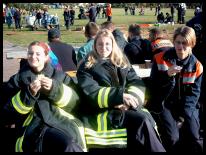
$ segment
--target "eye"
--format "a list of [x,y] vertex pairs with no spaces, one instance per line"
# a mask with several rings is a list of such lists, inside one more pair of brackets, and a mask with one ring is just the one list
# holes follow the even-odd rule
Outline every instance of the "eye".
[[102,43],[98,43],[98,44],[96,45],[100,47],[104,45]]
[[36,53],[37,56],[40,56],[42,54],[40,53]]
[[110,44],[110,42],[107,42],[106,45],[109,46]]
[[175,41],[175,43],[179,45],[180,44],[182,43],[179,41]]

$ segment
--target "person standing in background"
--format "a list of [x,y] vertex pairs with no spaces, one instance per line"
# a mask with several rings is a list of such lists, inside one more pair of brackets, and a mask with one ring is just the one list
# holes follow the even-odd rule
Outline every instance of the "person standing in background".
[[101,9],[100,5],[97,5],[96,10],[97,11],[96,14],[96,18],[100,18],[100,15]]
[[89,22],[94,22],[95,24],[96,20],[96,15],[97,11],[96,8],[92,2],[90,5],[90,7],[87,13],[89,14]]
[[71,25],[74,25],[75,13],[75,11],[71,5],[70,9],[71,19]]
[[125,12],[125,15],[128,15],[128,5],[126,4],[124,8]]
[[170,9],[172,19],[172,23],[174,20],[175,8],[173,4],[171,4]]
[[106,9],[107,22],[108,21],[112,21],[112,10],[111,5],[112,4],[108,3]]
[[68,5],[65,9],[65,10],[63,14],[66,28],[66,30],[69,30],[70,28],[70,20],[71,16],[69,8],[69,7]]
[[15,22],[15,28],[17,29],[21,29],[21,24],[20,26],[21,22],[21,16],[20,9],[18,8],[16,8],[16,12],[15,10],[13,17]]

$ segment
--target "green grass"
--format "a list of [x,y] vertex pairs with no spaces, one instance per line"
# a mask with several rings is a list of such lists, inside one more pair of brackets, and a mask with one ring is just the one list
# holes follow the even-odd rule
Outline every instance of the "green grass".
[[[18,45],[26,47],[31,42],[35,40],[48,42],[47,41],[47,31],[42,28],[36,31],[31,31],[27,28],[23,28],[21,31],[17,30],[18,31],[13,31],[13,27],[12,29],[8,29],[6,24],[4,24],[3,27],[3,39],[10,42],[15,44]],[[112,16],[112,20],[117,27],[119,27],[127,36],[127,29],[129,25],[134,23],[139,24],[145,24],[143,23],[154,24],[156,21],[156,16],[154,16],[154,8],[151,12],[149,8],[148,7],[145,11],[145,15],[143,16],[139,16],[138,14],[139,8],[136,12],[135,16],[128,15],[124,15],[124,9],[122,8],[113,8],[112,11],[113,15]],[[86,42],[86,38],[84,36],[84,32],[82,31],[74,31],[77,30],[75,29],[80,27],[85,26],[88,21],[88,19],[84,19],[80,20],[78,19],[79,9],[75,10],[76,12],[76,18],[74,24],[74,26],[71,26],[71,30],[70,31],[66,31],[66,27],[62,26],[64,24],[63,17],[63,9],[49,9],[49,13],[52,14],[56,14],[56,12],[60,19],[60,28],[62,36],[62,41],[68,43],[72,44],[74,46],[78,46],[83,44]],[[173,32],[175,28],[179,26],[180,25],[175,24],[174,26],[168,25],[164,25],[160,27],[166,29],[171,37]],[[186,14],[186,18],[185,20],[187,21],[193,17],[194,9],[187,9]],[[146,38],[148,37],[148,29],[146,28],[147,29],[143,29],[143,37]],[[97,19],[97,24],[99,24],[103,23],[107,19]],[[164,13],[169,12],[170,14],[170,10],[170,8],[162,9],[163,14]],[[175,17],[175,21],[177,21],[177,15]],[[177,14],[177,10],[176,13]]]

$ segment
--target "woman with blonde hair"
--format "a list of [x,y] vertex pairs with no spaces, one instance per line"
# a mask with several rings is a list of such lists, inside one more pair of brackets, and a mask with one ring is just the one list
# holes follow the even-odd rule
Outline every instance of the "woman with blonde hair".
[[102,33],[98,33],[98,35],[94,41],[94,45],[96,45],[97,43],[97,38],[107,37],[106,36],[106,35],[111,39],[113,44],[112,44],[111,48],[112,51],[107,52],[109,53],[103,53],[98,52],[96,47],[94,46],[94,48],[90,55],[88,59],[89,60],[87,64],[85,65],[89,68],[93,66],[91,65],[94,65],[98,58],[100,57],[104,59],[108,59],[109,58],[115,66],[126,68],[127,67],[131,67],[131,66],[128,60],[117,45],[112,33],[109,33],[108,30],[104,29],[103,29]]
[[77,75],[78,83],[83,92],[84,102],[80,106],[82,110],[80,116],[84,124],[85,130],[86,143],[89,149],[92,148],[125,148],[127,145],[127,149],[139,152],[164,152],[165,150],[160,142],[158,138],[158,134],[155,129],[155,123],[149,114],[142,106],[144,102],[145,87],[141,79],[137,75],[124,54],[118,47],[112,34],[109,30],[103,29],[95,37],[93,50],[86,58],[77,71]]
[[[194,152],[197,151],[202,151],[202,141],[199,134],[200,125],[199,120],[199,109],[198,100],[200,95],[200,91],[203,72],[203,69],[202,65],[193,54],[192,50],[196,43],[196,38],[194,29],[187,26],[183,26],[176,29],[174,33],[173,39],[174,47],[164,52],[159,53],[154,56],[154,62],[151,73],[152,87],[152,98],[151,105],[148,105],[151,111],[155,112],[157,116],[153,116],[158,118],[157,123],[159,122],[158,126],[161,132],[163,143],[168,151],[177,151],[176,147],[178,143],[184,145],[179,148],[186,149]],[[186,148],[182,147],[186,145]]]

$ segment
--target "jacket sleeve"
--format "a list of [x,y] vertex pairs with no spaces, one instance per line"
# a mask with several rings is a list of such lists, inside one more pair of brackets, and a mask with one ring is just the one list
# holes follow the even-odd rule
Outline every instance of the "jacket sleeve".
[[186,116],[187,117],[192,115],[192,113],[193,110],[190,109],[196,109],[197,107],[198,100],[200,96],[201,88],[202,79],[203,75],[203,68],[201,64],[200,63],[197,67],[196,75],[196,79],[195,79],[194,83],[185,85],[184,88],[184,96],[182,96],[182,100],[184,108],[184,113]]
[[21,82],[21,79],[18,73],[16,75],[12,76],[9,80],[5,85],[4,90],[6,92],[10,92],[10,94],[12,95],[8,96],[8,101],[4,107],[6,111],[15,112],[19,113],[20,114],[25,114],[29,113],[32,109],[35,103],[39,96],[39,94],[38,93],[35,97],[31,95],[29,88],[29,86],[23,84],[23,82]]
[[83,59],[86,55],[86,53],[83,45],[82,47],[80,47],[77,53],[77,62],[78,62]]
[[72,59],[75,65],[77,66],[77,60],[76,53],[74,48],[72,48]]
[[87,103],[91,105],[93,107],[97,109],[102,108],[112,108],[116,105],[122,104],[123,102],[123,94],[124,90],[123,87],[111,87],[110,84],[108,84],[100,85],[95,79],[88,69],[84,69],[84,64],[82,64],[79,69],[78,68],[77,75],[78,83],[80,87],[83,91],[88,101]]
[[165,99],[169,96],[175,85],[175,78],[173,77],[169,77],[167,73],[167,71],[159,71],[157,65],[156,61],[154,60],[152,67],[151,73],[150,76],[151,83],[150,90],[150,102],[149,100],[150,105],[149,105],[152,110],[157,112],[158,111],[160,112],[162,109],[163,108],[162,105]]
[[141,104],[139,105],[143,105],[145,101],[145,91],[146,89],[144,83],[141,78],[136,75],[136,73],[132,67],[131,67],[129,71],[128,70],[126,85],[126,92],[132,95],[137,98],[139,103]]
[[52,103],[61,108],[64,108],[67,112],[71,111],[79,100],[79,97],[74,88],[75,84],[70,77],[66,74],[60,73],[64,77],[60,80],[56,79],[52,79],[53,81],[53,85],[51,90],[48,96],[48,97],[52,102]]

